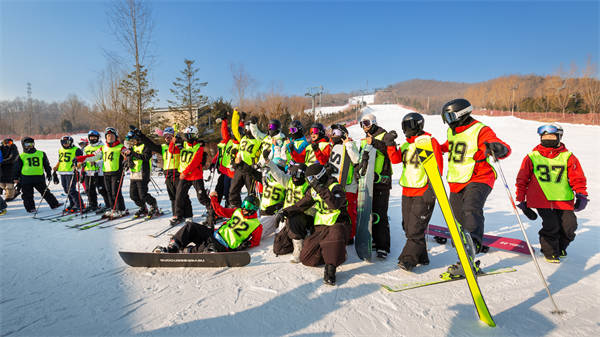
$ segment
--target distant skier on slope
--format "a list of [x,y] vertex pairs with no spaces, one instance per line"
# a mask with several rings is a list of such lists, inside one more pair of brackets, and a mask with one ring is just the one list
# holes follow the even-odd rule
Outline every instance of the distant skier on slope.
[[[448,140],[441,147],[443,153],[449,152],[447,180],[449,184],[450,192],[449,200],[456,219],[470,235],[475,246],[475,254],[480,252],[483,246],[484,224],[483,208],[486,200],[492,190],[496,177],[496,173],[488,161],[493,150],[499,160],[506,158],[512,153],[509,145],[500,140],[491,128],[471,117],[473,108],[469,101],[462,99],[455,99],[445,104],[442,110],[442,116],[443,122],[448,124],[447,136]],[[459,262],[448,267],[448,273],[452,276],[464,275],[464,271]]]
[[576,236],[577,219],[574,213],[586,208],[588,201],[588,194],[586,188],[587,180],[579,161],[565,146],[561,141],[563,136],[563,128],[558,124],[554,123],[540,126],[537,131],[540,136],[540,143],[524,159],[516,179],[518,207],[522,209],[526,215],[534,220],[536,216],[530,208],[536,208],[542,219],[542,229],[539,231],[541,250],[546,260],[551,263],[560,263],[560,258],[567,256],[566,249]]

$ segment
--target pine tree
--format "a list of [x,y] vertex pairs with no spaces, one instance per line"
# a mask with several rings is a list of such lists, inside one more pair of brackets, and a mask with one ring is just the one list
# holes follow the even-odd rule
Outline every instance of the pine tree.
[[[137,125],[136,120],[138,116],[138,111],[142,111],[144,116],[147,113],[142,120],[142,130],[146,133],[154,126],[162,124],[157,120],[152,120],[152,103],[157,94],[158,90],[151,88],[147,79],[148,71],[141,66],[138,78],[137,70],[129,74],[126,79],[122,80],[118,89],[124,94],[125,100],[121,102],[121,109],[125,112],[121,120],[115,121],[118,128],[122,132],[128,129],[128,125]],[[141,110],[137,105],[141,103]]]
[[[194,61],[184,59],[186,68],[181,71],[182,77],[177,77],[175,82],[173,82],[175,89],[170,89],[171,93],[175,96],[176,100],[168,100],[169,105],[169,109],[175,120],[183,127],[194,125],[198,127],[202,124],[208,124],[208,118],[202,118],[205,112],[198,111],[206,105],[207,105],[208,97],[201,95],[202,88],[206,86],[208,82],[200,82],[199,78],[195,77],[199,69],[193,67]],[[212,118],[211,123],[215,121]],[[205,122],[203,119],[207,119]]]

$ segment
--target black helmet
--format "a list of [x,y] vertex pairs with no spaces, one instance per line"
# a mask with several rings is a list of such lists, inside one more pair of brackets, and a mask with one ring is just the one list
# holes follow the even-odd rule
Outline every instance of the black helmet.
[[318,132],[317,132],[321,138],[322,137],[325,136],[325,127],[323,124],[319,123],[314,123],[311,127],[310,133],[312,134],[316,134],[315,133],[314,131],[318,130]]
[[307,168],[306,164],[302,163],[296,163],[288,169],[288,174],[290,174],[292,179],[292,182],[297,186],[303,185],[305,182],[305,173],[307,169]]
[[250,215],[254,214],[254,213],[260,209],[260,201],[256,196],[252,195],[249,195],[243,200],[241,208],[249,212]]
[[297,120],[293,120],[289,125],[289,130],[290,134],[302,134],[303,132],[303,126],[301,122]]
[[313,180],[313,179],[317,179],[322,183],[324,183],[327,175],[326,174],[326,170],[324,166],[318,163],[317,163],[310,165],[306,170],[305,177],[309,182]]
[[270,126],[272,125],[276,126],[277,130],[277,131],[281,131],[281,129],[282,125],[280,121],[276,119],[272,119],[268,122],[269,130],[271,130],[271,128]]
[[347,129],[344,125],[338,124],[334,124],[331,126],[332,132],[332,136],[336,136],[335,133],[338,133],[333,130],[340,130],[342,139],[346,139],[347,138],[349,133]]
[[459,122],[458,125],[464,124],[464,122],[470,115],[473,110],[473,108],[469,101],[462,99],[456,99],[446,103],[442,109],[442,116],[444,123],[449,124]]
[[74,141],[72,137],[67,135],[66,135],[62,137],[60,141],[62,146],[65,147],[69,147],[69,148],[73,145]]
[[415,112],[411,112],[404,116],[402,123],[402,129],[405,134],[407,138],[415,136],[422,132],[424,128],[424,117],[420,114]]

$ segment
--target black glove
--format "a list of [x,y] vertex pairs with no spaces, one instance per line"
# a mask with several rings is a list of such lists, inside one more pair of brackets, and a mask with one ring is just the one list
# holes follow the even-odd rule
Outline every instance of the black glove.
[[530,208],[528,208],[526,202],[523,201],[517,205],[523,212],[525,216],[529,219],[533,221],[537,219],[538,216],[536,212]]
[[396,132],[396,131],[393,130],[388,132],[384,135],[383,140],[385,142],[386,146],[396,146],[395,140],[398,136]]
[[183,140],[178,134],[175,138],[175,144],[180,150],[183,149]]
[[283,207],[283,202],[282,202],[266,207],[265,209],[265,213],[268,214],[274,214]]
[[61,182],[60,181],[59,179],[56,171],[54,171],[52,177],[53,177],[53,181],[55,185],[57,185]]
[[309,183],[312,188],[318,193],[319,193],[324,189],[324,185],[318,180],[320,179],[314,178]]
[[247,249],[251,247],[251,243],[250,240],[252,237],[250,236],[247,240],[241,243],[235,250],[240,251],[246,250]]
[[243,112],[241,112],[240,115],[241,120],[245,120],[244,121],[246,120],[247,113]]
[[281,209],[275,216],[275,223],[278,224],[281,222],[284,222],[285,218],[288,217],[289,217],[289,213],[285,209]]
[[129,127],[132,132],[136,137],[141,138],[143,135],[143,133],[136,127],[132,125],[129,126]]
[[198,140],[198,142],[200,145],[200,147],[205,147],[206,144],[204,140]]
[[226,110],[224,110],[221,115],[221,119],[223,120],[227,120],[228,115],[228,111]]
[[250,123],[253,124],[257,124],[258,122],[258,117],[254,116],[250,118]]
[[311,145],[313,152],[317,152],[315,151],[319,150],[319,147],[317,143],[312,143]]
[[263,158],[266,160],[270,159],[269,158],[269,154],[270,156],[271,150],[269,149],[267,149],[263,151]]
[[329,162],[325,165],[326,173],[330,175],[337,174],[339,173],[339,169],[330,163]]
[[77,166],[78,162],[77,158],[75,158],[77,157],[73,158],[72,163],[74,167]]
[[369,159],[369,154],[366,152],[364,152],[362,156],[362,160],[359,165],[358,168],[359,173],[361,176],[365,176],[367,172]]
[[52,176],[51,174],[47,174],[46,177],[46,178],[48,182],[49,185],[52,180]]
[[495,159],[504,158],[508,153],[508,148],[501,143],[497,142],[493,142],[491,143],[485,142],[486,149],[485,152],[485,156],[492,156],[492,151],[495,155]]

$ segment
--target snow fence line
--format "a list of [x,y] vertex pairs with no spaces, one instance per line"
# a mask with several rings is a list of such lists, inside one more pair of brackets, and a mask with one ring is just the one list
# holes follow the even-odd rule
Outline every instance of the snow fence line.
[[595,113],[579,114],[556,112],[516,112],[493,110],[473,110],[473,114],[495,117],[498,116],[513,116],[522,119],[543,122],[549,122],[568,123],[577,124],[596,125],[600,125],[600,118]]

